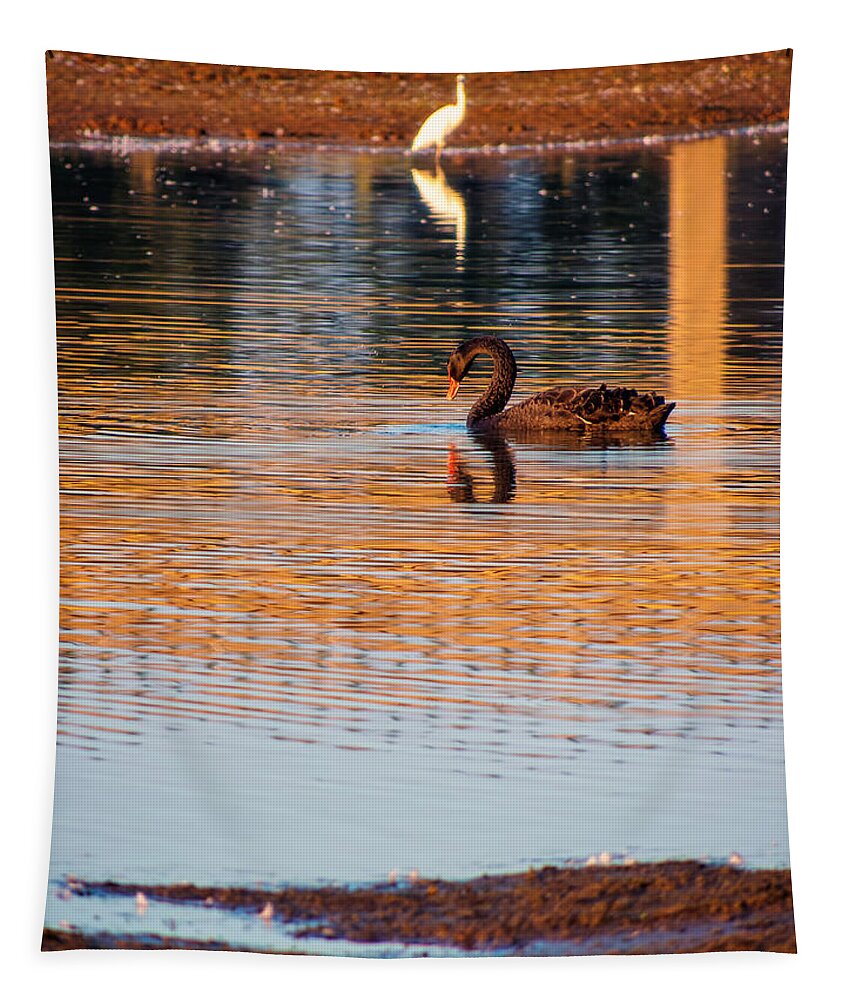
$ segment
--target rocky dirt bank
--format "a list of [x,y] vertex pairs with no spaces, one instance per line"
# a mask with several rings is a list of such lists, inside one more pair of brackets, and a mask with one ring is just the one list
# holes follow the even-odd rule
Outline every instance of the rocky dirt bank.
[[[368,73],[288,70],[162,61],[51,51],[47,53],[50,139],[55,142],[107,136],[268,138],[281,141],[376,147],[408,147],[422,120],[437,107],[454,101],[454,79],[450,74]],[[715,59],[591,69],[467,74],[468,109],[465,121],[452,137],[452,145],[463,147],[538,145],[576,141],[678,134],[784,122],[788,120],[791,50]]]
[[[355,888],[324,887],[269,890],[238,888],[74,882],[69,891],[81,895],[120,894],[261,914],[266,921],[298,926],[292,937],[316,937],[369,943],[384,942],[449,945],[476,952],[522,953],[529,945],[563,943],[588,953],[656,953],[730,951],[796,952],[789,870],[751,870],[689,862],[664,863],[584,868],[546,868],[513,875],[487,876],[464,882],[418,879],[412,883]],[[147,938],[88,936],[71,929],[45,931],[44,950],[109,947],[228,948],[224,943]]]

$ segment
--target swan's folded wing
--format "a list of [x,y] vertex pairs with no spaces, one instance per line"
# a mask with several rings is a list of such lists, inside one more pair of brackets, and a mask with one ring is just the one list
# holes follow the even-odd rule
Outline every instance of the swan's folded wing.
[[619,387],[610,388],[602,384],[599,388],[587,389],[580,391],[571,405],[575,412],[591,423],[601,423],[616,424],[622,421],[629,422],[637,415],[647,415],[666,404],[664,396],[654,392],[641,393],[637,390]]
[[544,391],[508,409],[500,418],[500,426],[507,430],[514,428],[558,429],[584,433],[590,430],[598,429],[607,433],[614,432],[659,431],[675,405],[666,402],[663,396],[655,392],[641,393],[634,389],[601,386],[582,389],[559,387]]

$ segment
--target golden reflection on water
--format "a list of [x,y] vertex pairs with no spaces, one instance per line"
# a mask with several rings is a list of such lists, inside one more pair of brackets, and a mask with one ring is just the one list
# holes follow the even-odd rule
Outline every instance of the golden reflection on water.
[[[777,649],[776,500],[768,469],[719,470],[697,443],[624,461],[619,453],[585,462],[518,449],[518,496],[505,517],[476,518],[446,505],[445,442],[451,439],[484,484],[494,471],[460,433],[439,436],[434,444],[374,433],[341,444],[317,414],[312,446],[287,431],[289,408],[279,407],[281,432],[275,446],[245,438],[66,437],[62,445],[62,621],[68,668],[62,701],[65,732],[102,727],[107,719],[159,713],[318,722],[328,707],[348,718],[371,705],[400,708],[457,707],[526,712],[552,719],[552,735],[584,736],[576,706],[617,706],[617,716],[685,733],[696,716],[772,715],[780,710]],[[215,420],[212,398],[175,395],[165,397],[177,424]],[[240,414],[246,425],[269,426],[272,418],[260,406]],[[156,397],[146,394],[139,417],[159,407]],[[125,396],[120,405],[132,422],[134,402]]]
[[[62,259],[59,305],[62,561],[61,739],[79,745],[139,739],[148,717],[234,720],[273,727],[278,740],[334,741],[353,728],[352,746],[376,748],[389,711],[438,712],[448,742],[455,726],[508,714],[536,719],[548,758],[569,755],[584,741],[641,751],[671,740],[732,741],[738,727],[760,728],[779,716],[778,555],[779,361],[727,353],[728,318],[726,139],[675,146],[670,152],[669,298],[545,295],[532,284],[523,299],[439,300],[417,288],[389,289],[377,282],[337,293],[227,273],[216,281],[155,270],[144,280],[92,283],[73,258]],[[509,331],[521,365],[519,396],[559,381],[630,383],[665,391],[680,402],[670,423],[671,440],[642,448],[575,449],[520,444],[500,454],[463,432],[463,410],[441,401],[445,360],[462,332]],[[453,225],[456,261],[471,257],[464,199],[439,176],[412,171],[420,195],[439,223]],[[185,224],[168,237],[190,263],[199,252],[199,231]],[[137,158],[129,183],[150,196],[155,162]],[[357,170],[356,196],[372,206],[373,174]],[[576,163],[561,165],[565,185],[579,185]],[[505,755],[528,756],[528,745],[508,745]],[[772,329],[749,333],[756,351]],[[582,351],[562,350],[575,335]]]
[[671,372],[670,391],[672,398],[718,399],[722,397],[725,365],[725,325],[727,318],[727,138],[719,138],[675,145],[670,156],[670,315],[668,333]]

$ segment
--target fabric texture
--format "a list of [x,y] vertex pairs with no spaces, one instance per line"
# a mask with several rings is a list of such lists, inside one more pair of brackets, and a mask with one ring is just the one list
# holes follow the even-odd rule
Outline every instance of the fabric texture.
[[207,65],[47,52],[56,285],[61,525],[58,770],[43,948],[189,948],[380,957],[795,950],[784,778],[779,589],[779,457],[786,160],[791,51],[699,61],[534,73],[376,74]]

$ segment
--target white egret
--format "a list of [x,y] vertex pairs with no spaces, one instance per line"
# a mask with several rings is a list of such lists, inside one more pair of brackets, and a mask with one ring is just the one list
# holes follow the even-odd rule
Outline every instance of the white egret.
[[465,77],[460,74],[456,77],[456,103],[444,106],[435,111],[426,118],[416,135],[410,150],[414,152],[436,146],[435,162],[439,162],[440,156],[447,137],[452,132],[460,125],[464,118],[466,109]]

